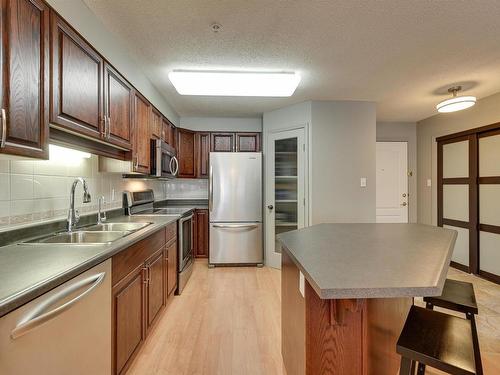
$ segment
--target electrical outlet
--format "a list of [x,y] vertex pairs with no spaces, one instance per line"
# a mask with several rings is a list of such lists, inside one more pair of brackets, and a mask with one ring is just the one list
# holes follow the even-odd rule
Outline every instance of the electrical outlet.
[[367,179],[363,177],[360,180],[360,187],[366,187],[367,185]]
[[305,281],[303,273],[300,270],[299,272],[299,292],[301,293],[302,297],[305,297]]
[[427,187],[431,187],[432,185],[432,180],[431,179],[427,179]]

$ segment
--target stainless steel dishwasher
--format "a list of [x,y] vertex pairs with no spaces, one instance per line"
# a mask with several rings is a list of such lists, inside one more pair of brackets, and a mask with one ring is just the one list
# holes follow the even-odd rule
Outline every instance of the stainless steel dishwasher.
[[82,374],[111,374],[111,260],[107,260],[12,312],[0,318],[0,375],[14,375],[49,374],[53,375]]

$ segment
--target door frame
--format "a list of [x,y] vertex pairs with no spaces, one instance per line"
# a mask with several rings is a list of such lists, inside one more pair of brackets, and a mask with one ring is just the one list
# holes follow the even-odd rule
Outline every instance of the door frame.
[[406,198],[407,203],[406,210],[406,222],[402,222],[405,223],[409,223],[410,221],[410,201],[412,197],[411,197],[409,193],[410,187],[410,183],[409,176],[408,174],[410,169],[409,160],[408,146],[409,141],[388,141],[378,140],[377,139],[376,144],[383,143],[395,143],[404,144],[406,149],[406,170],[405,174],[406,184],[406,194],[407,194]]
[[309,175],[310,171],[309,164],[310,160],[309,155],[309,123],[302,123],[294,126],[284,127],[267,131],[263,135],[264,165],[264,198],[263,202],[264,256],[264,261],[266,266],[281,269],[281,256],[273,251],[273,244],[275,240],[274,235],[274,227],[272,232],[269,227],[269,210],[267,207],[271,198],[274,203],[274,191],[271,191],[271,185],[268,181],[269,176],[269,172],[272,167],[270,163],[271,159],[270,157],[272,146],[270,139],[274,136],[281,133],[299,130],[303,130],[304,178],[304,227],[309,226],[310,220],[310,216]]

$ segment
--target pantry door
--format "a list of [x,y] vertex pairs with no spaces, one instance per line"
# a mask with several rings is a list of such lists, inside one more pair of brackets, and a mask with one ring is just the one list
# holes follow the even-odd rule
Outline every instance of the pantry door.
[[491,280],[495,280],[500,283],[500,129],[482,133],[478,136],[479,164],[479,176],[478,180],[479,184],[479,274]]

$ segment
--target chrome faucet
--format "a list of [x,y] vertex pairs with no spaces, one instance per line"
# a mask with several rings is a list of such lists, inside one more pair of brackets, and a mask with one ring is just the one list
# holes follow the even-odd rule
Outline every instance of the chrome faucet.
[[82,182],[84,192],[83,195],[83,203],[89,203],[91,200],[91,196],[89,192],[87,182],[81,177],[77,177],[74,181],[71,188],[70,197],[70,208],[68,213],[67,224],[67,228],[68,232],[71,232],[79,221],[80,217],[78,210],[75,209],[75,192],[78,182]]
[[105,200],[104,196],[100,196],[98,199],[98,209],[97,220],[97,224],[103,224],[107,219],[106,213],[107,212],[103,211],[103,207],[102,207],[105,201]]

